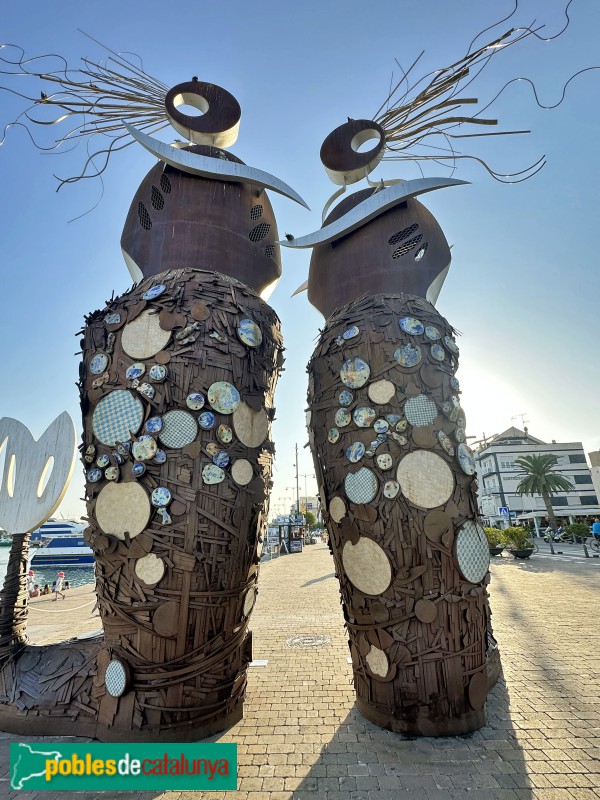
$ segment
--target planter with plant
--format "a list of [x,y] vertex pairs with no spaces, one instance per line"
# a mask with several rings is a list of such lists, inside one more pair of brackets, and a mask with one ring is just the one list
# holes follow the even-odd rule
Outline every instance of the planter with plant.
[[501,532],[503,536],[506,547],[515,558],[528,558],[535,549],[531,536],[531,532],[527,527],[507,527]]
[[502,553],[505,545],[502,533],[499,529],[491,527],[484,528],[490,551],[490,556],[496,556]]
[[573,523],[565,527],[565,532],[570,535],[574,543],[578,543],[585,542],[590,535],[590,530],[589,526],[583,523]]

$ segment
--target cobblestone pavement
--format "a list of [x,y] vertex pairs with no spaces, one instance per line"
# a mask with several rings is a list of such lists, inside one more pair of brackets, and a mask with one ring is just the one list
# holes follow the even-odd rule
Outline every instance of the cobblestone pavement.
[[[355,709],[348,653],[332,560],[325,546],[317,545],[262,566],[260,593],[252,619],[255,659],[268,659],[267,667],[251,667],[244,720],[214,741],[238,743],[239,789],[235,792],[76,793],[80,800],[114,796],[121,800],[320,800],[431,800],[538,798],[542,800],[586,800],[600,797],[600,627],[597,621],[600,574],[600,561],[537,559],[518,561],[508,557],[493,558],[491,592],[495,632],[500,643],[504,673],[487,702],[488,725],[470,736],[438,739],[426,738],[412,739],[384,731],[363,719]],[[8,777],[8,742],[17,738],[0,733],[0,796],[23,800],[60,800],[57,793],[2,792]],[[309,647],[307,637],[321,637],[319,646]]]

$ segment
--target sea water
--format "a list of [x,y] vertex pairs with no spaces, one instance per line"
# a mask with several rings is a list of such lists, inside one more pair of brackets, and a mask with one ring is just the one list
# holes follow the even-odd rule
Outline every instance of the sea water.
[[[65,574],[65,580],[69,582],[71,587],[79,586],[95,582],[94,568],[78,568],[70,567],[62,569]],[[53,583],[57,578],[57,573],[61,567],[55,566],[56,567],[35,568],[35,581],[42,590],[45,583],[48,583],[51,589]],[[0,547],[0,589],[3,584],[7,568],[10,547]],[[30,557],[36,552],[33,548],[30,551]]]

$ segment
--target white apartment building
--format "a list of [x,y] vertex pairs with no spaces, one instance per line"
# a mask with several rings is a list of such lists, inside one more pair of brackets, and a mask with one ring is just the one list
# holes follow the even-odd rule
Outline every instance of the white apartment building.
[[546,511],[542,496],[520,495],[515,491],[523,476],[515,465],[515,459],[522,456],[549,454],[555,455],[558,460],[555,472],[567,478],[575,488],[569,492],[560,492],[552,497],[552,505],[557,517],[565,518],[565,522],[574,521],[578,518],[600,515],[598,497],[586,459],[582,444],[578,442],[564,443],[547,443],[530,435],[526,427],[524,431],[512,427],[501,434],[483,443],[475,454],[479,486],[479,509],[483,518],[492,524],[502,521],[508,524],[508,519],[498,510],[509,508],[510,520],[533,519],[537,528],[542,520],[546,518]]

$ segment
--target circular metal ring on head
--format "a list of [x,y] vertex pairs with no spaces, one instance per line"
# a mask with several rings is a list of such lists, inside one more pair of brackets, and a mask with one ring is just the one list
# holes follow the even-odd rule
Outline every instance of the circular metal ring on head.
[[[335,185],[346,185],[354,183],[364,178],[369,173],[373,171],[383,157],[385,149],[385,133],[381,126],[372,120],[350,120],[332,131],[325,139],[320,149],[320,157],[329,178]],[[361,145],[372,139],[377,139],[376,144],[370,149],[364,152],[358,152]]]
[[[226,148],[234,144],[237,139],[241,115],[241,108],[235,97],[220,86],[196,80],[178,84],[169,90],[165,98],[165,109],[170,122],[176,131],[195,144]],[[203,113],[197,116],[185,114],[177,109],[183,105],[192,106]]]

